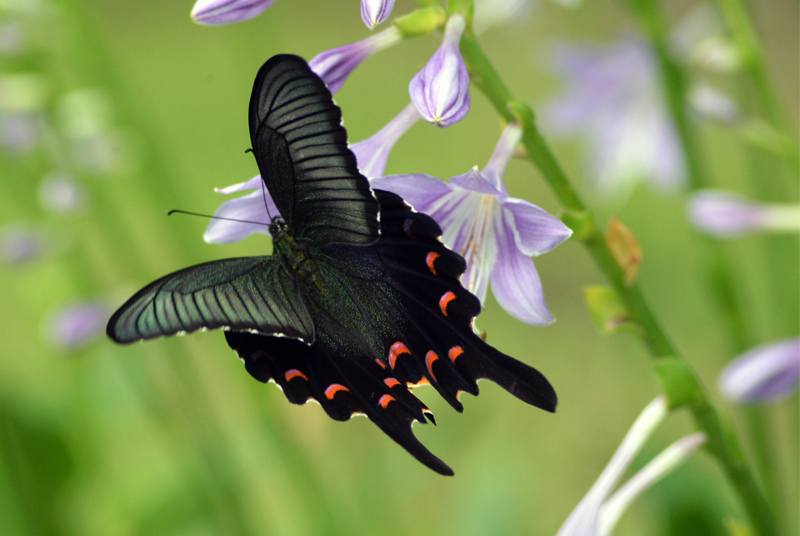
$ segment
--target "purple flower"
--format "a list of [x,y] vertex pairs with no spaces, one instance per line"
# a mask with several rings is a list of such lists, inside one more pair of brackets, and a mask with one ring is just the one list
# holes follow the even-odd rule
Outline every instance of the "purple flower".
[[788,395],[797,389],[800,378],[800,338],[791,338],[774,343],[757,347],[738,357],[726,367],[720,375],[718,382],[719,388],[728,400],[738,403],[751,403],[768,402]]
[[588,146],[586,173],[601,193],[622,197],[628,194],[639,179],[649,180],[665,189],[673,189],[683,184],[685,177],[685,164],[675,129],[666,106],[656,61],[650,48],[640,39],[629,37],[607,46],[586,46],[564,45],[556,48],[551,59],[554,69],[565,81],[564,94],[543,108],[541,118],[547,130],[556,135],[583,137]]
[[52,343],[56,346],[67,350],[79,348],[86,345],[104,333],[106,324],[111,313],[111,309],[107,303],[99,301],[80,301],[59,308],[51,313],[45,324],[45,333]]
[[394,26],[383,31],[357,42],[320,53],[309,62],[310,67],[326,84],[331,93],[336,93],[340,90],[347,78],[362,61],[373,54],[397,43],[403,38],[400,33]]
[[361,0],[361,13],[362,19],[369,29],[373,29],[384,22],[390,15],[394,6],[395,0]]
[[237,242],[254,233],[260,233],[269,235],[268,228],[270,221],[270,216],[275,217],[280,215],[274,202],[264,186],[260,174],[244,183],[236,184],[226,188],[215,190],[219,193],[226,194],[248,190],[257,190],[244,196],[227,201],[220,206],[214,214],[215,218],[226,218],[241,221],[230,221],[223,219],[212,219],[208,226],[204,235],[204,239],[207,243],[226,244]]
[[645,409],[636,420],[596,482],[570,515],[559,530],[556,536],[609,536],[619,518],[635,498],[680,464],[686,460],[707,441],[704,433],[696,433],[678,440],[664,450],[624,484],[612,495],[611,493],[632,461],[641,450],[647,440],[667,415],[666,405],[662,397],[657,397]]
[[755,231],[800,231],[800,206],[759,203],[732,192],[720,190],[706,190],[697,193],[692,197],[688,205],[689,219],[701,230],[716,237],[732,237]]
[[370,178],[382,177],[384,173],[389,154],[395,143],[419,118],[414,106],[409,103],[401,112],[376,134],[367,139],[349,146],[356,157],[360,171],[366,176]]
[[44,238],[40,232],[30,227],[17,225],[13,225],[0,229],[0,260],[5,263],[12,265],[22,264],[36,259],[40,257],[45,249]]
[[551,323],[554,319],[546,306],[540,280],[530,257],[549,251],[568,238],[573,232],[559,220],[537,206],[523,200],[509,197],[502,180],[503,173],[521,136],[521,129],[514,123],[505,129],[487,166],[481,172],[475,167],[468,173],[450,178],[450,184],[428,175],[397,175],[371,180],[373,187],[393,191],[408,201],[416,210],[426,213],[435,219],[443,229],[443,240],[451,248],[466,258],[467,267],[461,282],[484,303],[490,278],[494,296],[505,310],[523,322],[541,325]]
[[442,44],[425,66],[412,80],[409,85],[411,101],[423,119],[440,127],[447,127],[459,121],[465,117],[470,108],[469,75],[459,49],[459,43],[466,24],[463,16],[455,14],[448,19],[445,29]]
[[265,11],[276,0],[197,0],[191,12],[191,18],[197,23],[205,25],[221,25],[244,21],[256,17]]

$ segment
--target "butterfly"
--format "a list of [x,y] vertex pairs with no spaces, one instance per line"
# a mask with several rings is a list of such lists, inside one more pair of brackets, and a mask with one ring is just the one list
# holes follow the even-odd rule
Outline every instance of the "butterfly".
[[276,383],[292,404],[316,400],[331,418],[343,421],[362,413],[424,465],[441,474],[452,475],[454,471],[419,442],[411,431],[413,422],[435,422],[431,411],[411,392],[410,387],[429,383],[455,409],[461,413],[460,393],[478,394],[477,379],[488,378],[525,402],[552,412],[558,399],[547,379],[537,370],[496,350],[475,333],[472,323],[482,308],[478,299],[463,287],[458,278],[467,268],[464,259],[440,242],[441,229],[433,219],[415,211],[396,194],[371,188],[348,147],[340,111],[323,81],[298,56],[278,55],[266,61],[257,74],[249,106],[249,125],[253,152],[264,183],[280,212],[268,225],[273,242],[272,255],[218,260],[177,271],[145,286],[112,315],[106,332],[113,341],[124,343],[208,329],[223,329],[228,344],[244,362],[245,369],[258,381]]

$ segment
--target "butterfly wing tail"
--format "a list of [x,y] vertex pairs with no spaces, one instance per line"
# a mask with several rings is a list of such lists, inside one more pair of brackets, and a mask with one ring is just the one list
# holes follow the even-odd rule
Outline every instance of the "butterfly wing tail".
[[319,343],[309,346],[298,341],[285,338],[265,337],[248,333],[226,331],[225,336],[229,345],[245,363],[246,370],[255,378],[264,383],[272,381],[278,385],[291,403],[302,405],[311,399],[316,400],[330,417],[336,420],[345,421],[358,414],[364,414],[385,433],[424,465],[442,475],[453,475],[452,469],[423,445],[413,434],[412,425],[414,421],[433,421],[431,411],[401,383],[392,377],[390,371],[368,361],[366,365],[356,360],[334,358]]

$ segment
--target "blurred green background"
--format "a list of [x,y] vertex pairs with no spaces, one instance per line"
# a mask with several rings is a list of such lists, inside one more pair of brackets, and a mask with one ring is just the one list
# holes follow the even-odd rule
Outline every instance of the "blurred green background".
[[[583,304],[583,288],[605,282],[578,241],[572,240],[536,261],[550,309],[559,321],[548,327],[526,326],[508,317],[490,298],[478,324],[492,345],[543,370],[558,391],[560,403],[555,416],[527,407],[491,383],[483,383],[480,398],[464,398],[465,412],[459,416],[429,387],[415,392],[436,414],[438,426],[414,427],[420,440],[455,469],[456,477],[446,479],[424,468],[365,419],[333,423],[317,405],[291,406],[278,389],[253,381],[217,332],[120,347],[101,337],[73,351],[56,346],[48,334],[48,318],[61,304],[96,298],[116,307],[147,282],[177,269],[211,259],[267,253],[271,245],[262,235],[225,247],[203,243],[204,219],[164,215],[174,207],[211,214],[225,198],[212,190],[249,179],[258,172],[249,148],[246,108],[257,68],[274,53],[296,53],[308,59],[324,50],[367,37],[356,1],[279,0],[262,16],[240,24],[211,28],[190,23],[191,1],[31,0],[0,2],[0,17],[25,19],[24,52],[2,57],[2,73],[39,73],[50,127],[35,150],[0,154],[0,224],[28,224],[50,237],[40,259],[2,266],[0,373],[0,530],[1,534],[129,535],[262,534],[552,535],[591,486],[637,415],[658,392],[646,349],[632,336],[599,334]],[[725,331],[726,314],[709,293],[709,248],[720,248],[748,318],[743,339],[751,346],[798,334],[798,236],[752,236],[726,242],[708,241],[694,232],[685,218],[685,198],[639,187],[625,206],[604,204],[586,185],[580,143],[552,142],[558,158],[603,222],[614,213],[637,235],[645,255],[639,278],[654,311],[717,400],[716,375],[738,350]],[[544,67],[551,41],[608,42],[637,29],[623,2],[600,0],[571,11],[547,1],[537,2],[529,19],[505,29],[487,31],[479,39],[513,93],[536,108],[554,96],[560,87]],[[722,520],[745,518],[716,462],[702,452],[637,501],[615,530],[615,535],[724,534]],[[364,62],[337,95],[352,142],[371,136],[408,103],[407,83],[440,44],[438,35],[402,43]],[[496,115],[476,89],[471,111],[463,122],[444,130],[420,123],[398,142],[386,173],[423,172],[445,178],[486,163],[501,130]],[[730,408],[745,442],[754,429],[769,441],[768,477],[778,492],[772,499],[788,535],[798,532],[798,395],[757,409]],[[788,0],[752,3],[773,79],[792,125],[798,122],[798,3]],[[781,167],[761,155],[754,166],[740,138],[723,125],[699,124],[701,142],[714,183],[762,199],[757,181],[780,180]],[[75,167],[62,142],[69,130],[62,96],[91,89],[82,102],[115,133],[107,168]],[[42,209],[36,197],[41,178],[65,166],[88,191],[88,208],[79,215],[57,215]],[[523,161],[514,161],[505,175],[509,192],[557,214],[560,208],[536,170]],[[670,416],[633,466],[640,467],[672,441],[694,430],[686,413]],[[668,2],[669,17],[676,21],[692,7],[692,2]],[[417,4],[398,0],[394,14],[403,14]],[[789,183],[784,201],[796,202],[797,186]],[[45,11],[19,15],[14,5]],[[735,80],[718,81],[736,94]]]

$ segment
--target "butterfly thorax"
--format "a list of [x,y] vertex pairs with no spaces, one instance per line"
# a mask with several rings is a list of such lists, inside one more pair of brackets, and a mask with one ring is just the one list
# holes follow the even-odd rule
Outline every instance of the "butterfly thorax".
[[301,286],[315,285],[319,287],[324,286],[321,279],[317,263],[304,246],[296,241],[288,231],[288,227],[282,218],[278,217],[272,220],[269,229],[273,239],[273,254],[277,255],[286,269],[295,276],[296,281],[303,283]]

